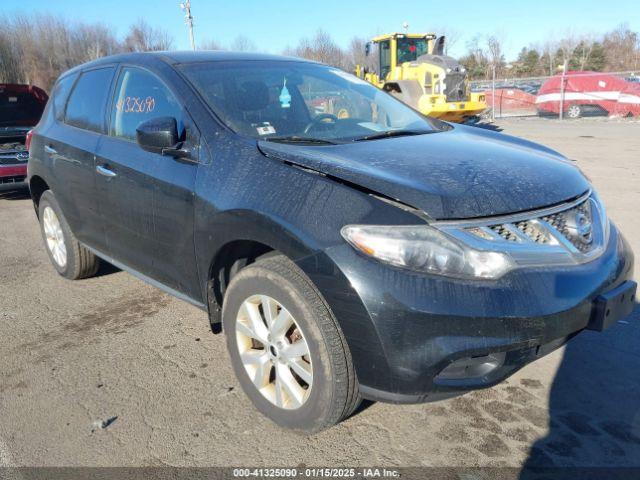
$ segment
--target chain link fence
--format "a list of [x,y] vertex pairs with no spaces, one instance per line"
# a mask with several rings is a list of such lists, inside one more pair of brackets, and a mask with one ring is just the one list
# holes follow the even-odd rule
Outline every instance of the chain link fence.
[[528,116],[540,116],[570,119],[595,116],[610,117],[631,117],[640,118],[640,72],[570,72],[545,77],[513,78],[503,78],[491,80],[470,81],[471,92],[485,92],[488,109],[484,116],[489,119]]

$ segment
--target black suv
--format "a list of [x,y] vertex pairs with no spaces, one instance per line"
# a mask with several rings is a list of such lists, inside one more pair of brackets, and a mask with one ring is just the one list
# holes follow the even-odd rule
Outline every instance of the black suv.
[[130,54],[105,58],[78,67],[61,76],[31,142],[28,180],[47,249],[56,271],[72,280],[94,275],[101,258],[207,311],[214,331],[224,330],[237,380],[259,410],[281,425],[311,433],[331,425],[353,412],[362,398],[394,402],[420,402],[494,384],[560,345],[585,328],[601,330],[630,312],[634,305],[633,256],[619,231],[608,219],[596,192],[574,163],[548,148],[495,132],[427,119],[377,88],[335,68],[292,58],[217,52]]

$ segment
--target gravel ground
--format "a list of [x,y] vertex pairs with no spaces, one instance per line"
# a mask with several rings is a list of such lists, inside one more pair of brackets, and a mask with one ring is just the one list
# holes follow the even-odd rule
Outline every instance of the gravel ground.
[[[586,331],[564,348],[527,367],[496,387],[442,402],[408,406],[373,404],[334,428],[308,438],[279,429],[255,411],[240,390],[229,364],[223,337],[211,335],[205,314],[113,268],[104,268],[96,278],[72,283],[56,275],[46,256],[30,201],[24,194],[0,193],[0,319],[1,325],[0,376],[0,465],[49,466],[214,466],[252,465],[257,466],[520,466],[526,463],[550,465],[640,465],[640,310],[602,335]],[[497,123],[506,132],[544,143],[577,160],[602,194],[611,217],[622,229],[636,252],[640,252],[640,223],[637,219],[640,200],[640,123],[615,121],[559,121],[535,119],[510,119]],[[112,421],[107,428],[99,428],[100,421]]]

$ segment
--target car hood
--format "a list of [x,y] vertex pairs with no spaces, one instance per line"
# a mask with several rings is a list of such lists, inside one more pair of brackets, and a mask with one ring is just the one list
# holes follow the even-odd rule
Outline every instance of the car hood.
[[447,220],[492,216],[525,211],[556,204],[579,196],[591,187],[574,163],[557,152],[532,142],[481,128],[457,125],[450,130],[429,134],[323,146],[297,145],[260,141],[258,146],[265,155],[316,171],[394,199],[423,211],[434,219]]

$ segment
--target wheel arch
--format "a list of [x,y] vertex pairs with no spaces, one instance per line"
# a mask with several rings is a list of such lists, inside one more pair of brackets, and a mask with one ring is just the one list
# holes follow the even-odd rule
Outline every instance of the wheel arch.
[[34,206],[37,216],[38,214],[39,203],[43,193],[48,190],[50,190],[48,183],[41,177],[37,175],[33,175],[29,181],[29,187],[30,193]]
[[[221,313],[225,290],[234,275],[247,266],[261,259],[281,254],[295,263],[300,259],[313,254],[317,251],[317,246],[310,245],[297,234],[293,229],[286,227],[280,222],[255,212],[241,211],[243,212],[225,212],[215,226],[203,227],[208,231],[225,232],[214,245],[208,242],[200,247],[201,259],[206,261],[200,264],[201,272],[206,275],[204,279],[205,287],[204,298],[206,299],[212,330],[216,333],[220,331],[221,321]],[[205,241],[201,239],[196,242]]]

